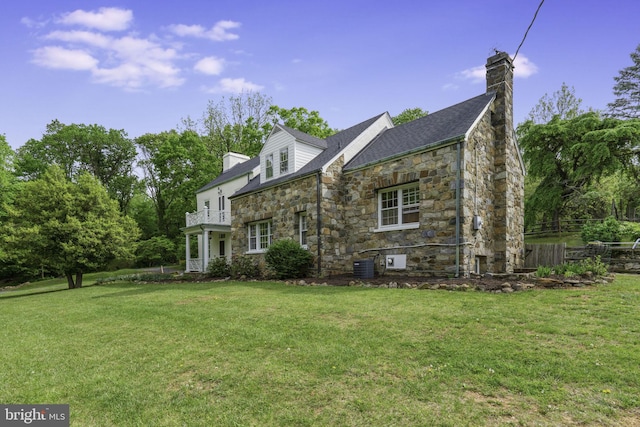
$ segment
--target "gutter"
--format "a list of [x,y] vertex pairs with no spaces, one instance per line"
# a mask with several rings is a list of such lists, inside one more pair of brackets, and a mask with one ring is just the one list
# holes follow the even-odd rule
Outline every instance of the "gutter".
[[318,171],[316,176],[317,178],[317,188],[316,192],[317,202],[316,218],[317,228],[317,261],[318,263],[317,268],[317,272],[319,278],[321,274],[321,264],[322,258],[321,247],[322,241],[321,234],[322,228],[321,205],[321,178],[322,172]]
[[457,143],[456,154],[457,152],[456,165],[457,169],[456,174],[456,259],[455,278],[459,277],[460,273],[460,231],[461,225],[460,221],[461,201],[461,184],[460,180],[461,176],[461,149],[462,141]]

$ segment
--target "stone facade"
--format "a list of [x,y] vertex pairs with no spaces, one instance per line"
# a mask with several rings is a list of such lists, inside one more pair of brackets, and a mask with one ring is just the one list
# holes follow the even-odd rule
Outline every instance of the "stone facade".
[[[410,275],[465,276],[474,273],[510,273],[523,266],[524,173],[513,131],[512,104],[513,91],[512,87],[513,69],[510,58],[504,52],[489,58],[487,65],[487,90],[496,93],[495,99],[465,137],[427,147],[421,151],[345,172],[343,156],[324,167],[322,171],[236,197],[232,201],[232,249],[234,254],[248,253],[248,224],[271,219],[273,240],[298,237],[298,215],[307,214],[307,247],[315,258],[315,273],[319,276],[353,272],[353,261],[374,257],[378,268],[386,255],[406,255],[406,269],[397,272]],[[379,229],[379,191],[405,184],[417,184],[419,196],[419,221],[408,227],[395,229]]]

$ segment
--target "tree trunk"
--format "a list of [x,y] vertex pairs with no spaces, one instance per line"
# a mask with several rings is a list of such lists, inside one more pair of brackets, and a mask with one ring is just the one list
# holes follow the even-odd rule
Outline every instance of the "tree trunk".
[[73,289],[77,286],[76,285],[74,282],[73,275],[70,273],[66,273],[66,277],[68,282],[68,287],[69,289]]
[[83,273],[81,272],[77,272],[76,275],[76,288],[80,288],[82,287],[83,277]]

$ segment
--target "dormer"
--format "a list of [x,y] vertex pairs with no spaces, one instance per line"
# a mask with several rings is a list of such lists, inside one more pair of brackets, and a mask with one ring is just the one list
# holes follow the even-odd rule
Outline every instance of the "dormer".
[[296,172],[304,166],[327,148],[326,141],[312,136],[300,131],[276,123],[271,133],[264,144],[260,154],[261,176],[261,182],[267,182]]

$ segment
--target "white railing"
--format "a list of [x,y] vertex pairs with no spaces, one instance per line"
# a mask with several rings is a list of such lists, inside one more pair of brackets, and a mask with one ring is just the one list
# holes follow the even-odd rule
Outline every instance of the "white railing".
[[231,225],[231,215],[229,211],[217,211],[206,209],[191,213],[186,213],[186,227],[203,224],[222,225]]
[[187,272],[202,272],[202,259],[200,258],[192,258],[188,260],[187,268]]

